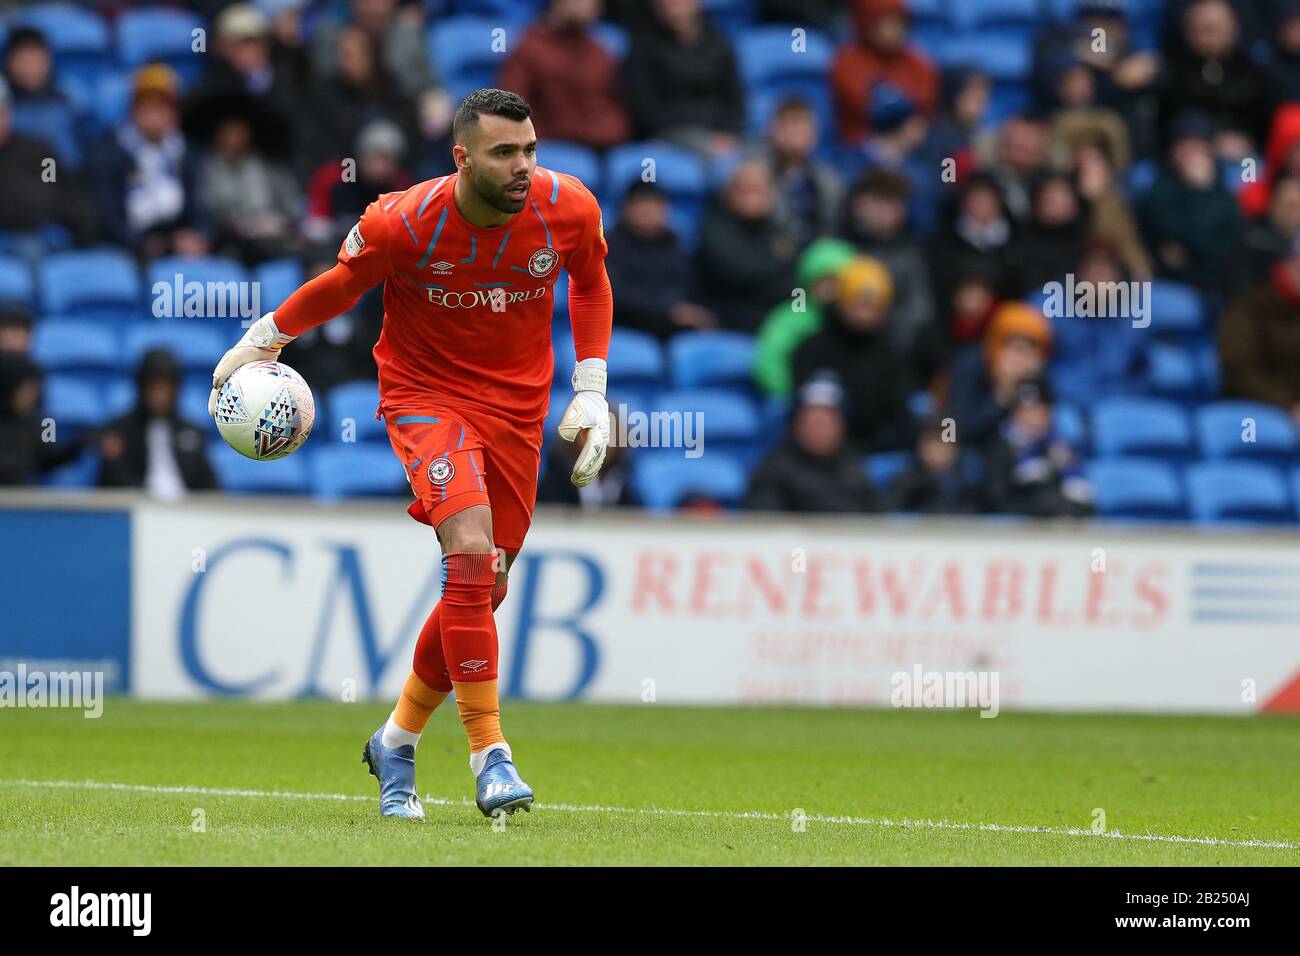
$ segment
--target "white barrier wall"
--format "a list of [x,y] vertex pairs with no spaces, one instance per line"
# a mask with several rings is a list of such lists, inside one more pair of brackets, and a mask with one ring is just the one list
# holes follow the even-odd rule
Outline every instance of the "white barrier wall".
[[[773,702],[886,705],[898,671],[996,671],[1002,707],[1237,712],[1300,708],[1300,537],[1268,534],[1228,535],[1176,530],[904,522],[608,518],[543,511],[511,576],[509,596],[498,613],[503,689],[529,697],[708,703]],[[144,504],[133,508],[131,688],[148,697],[188,697],[208,694],[396,696],[407,671],[417,634],[441,589],[435,536],[394,506],[343,509],[184,504],[183,508]]]

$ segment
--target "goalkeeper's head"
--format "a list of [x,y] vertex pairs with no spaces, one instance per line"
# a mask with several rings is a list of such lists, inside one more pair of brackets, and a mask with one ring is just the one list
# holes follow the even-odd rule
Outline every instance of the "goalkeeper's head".
[[453,155],[458,171],[486,203],[500,212],[512,214],[521,211],[526,203],[536,165],[537,139],[531,119],[531,107],[515,93],[498,89],[479,89],[462,100],[453,120]]

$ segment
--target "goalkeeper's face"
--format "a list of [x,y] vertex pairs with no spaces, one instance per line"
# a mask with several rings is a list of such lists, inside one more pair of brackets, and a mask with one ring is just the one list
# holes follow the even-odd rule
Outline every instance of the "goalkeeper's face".
[[491,115],[481,116],[464,144],[466,166],[472,186],[482,199],[499,211],[512,214],[521,211],[526,203],[536,166],[536,137],[531,118],[518,121]]

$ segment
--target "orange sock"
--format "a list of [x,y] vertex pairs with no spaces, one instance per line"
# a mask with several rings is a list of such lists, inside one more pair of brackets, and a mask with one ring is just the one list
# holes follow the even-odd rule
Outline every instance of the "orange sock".
[[412,670],[407,678],[391,719],[400,727],[412,733],[420,734],[434,711],[449,694],[446,692],[431,688]]
[[485,681],[465,682],[452,682],[455,689],[457,707],[468,738],[471,753],[479,752],[491,744],[506,741],[501,730],[497,679]]

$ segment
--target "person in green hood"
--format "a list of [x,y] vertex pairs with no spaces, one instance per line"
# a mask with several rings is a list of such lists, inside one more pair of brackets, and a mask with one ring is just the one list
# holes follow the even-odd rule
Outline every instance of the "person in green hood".
[[826,238],[812,242],[798,260],[797,275],[799,296],[792,294],[789,300],[775,307],[769,312],[759,330],[755,352],[754,377],[763,392],[774,397],[788,398],[793,388],[791,357],[800,344],[821,327],[823,306],[835,299],[837,274],[855,255],[854,247],[849,242]]

